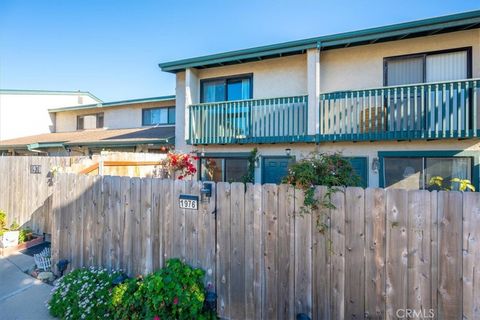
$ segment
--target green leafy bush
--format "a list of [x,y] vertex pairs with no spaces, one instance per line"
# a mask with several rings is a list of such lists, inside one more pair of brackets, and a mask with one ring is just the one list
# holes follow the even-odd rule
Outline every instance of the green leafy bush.
[[202,269],[195,269],[183,263],[178,259],[169,259],[165,267],[158,271],[145,277],[138,290],[134,295],[145,303],[146,311],[145,317],[148,319],[158,318],[163,319],[207,319],[208,315],[203,312],[205,293],[202,280],[205,274]]
[[30,240],[30,236],[32,233],[32,231],[28,228],[24,228],[26,229],[21,229],[19,230],[19,234],[18,243],[22,243],[26,241]]
[[204,309],[205,291],[203,284],[204,271],[190,267],[178,259],[169,259],[165,267],[143,278],[127,279],[116,286],[112,284],[118,280],[120,272],[109,273],[105,270],[97,269],[78,269],[65,276],[54,289],[49,305],[50,312],[53,316],[65,319],[118,319],[123,320],[158,319],[215,319],[215,316]]
[[0,210],[0,231],[3,231],[6,227],[7,223],[6,216],[6,212],[2,210]]
[[88,268],[90,269],[78,269],[73,271],[62,278],[54,289],[54,292],[48,306],[52,315],[64,319],[105,319],[110,318],[111,291],[113,287],[112,281],[119,276],[118,272],[110,273],[103,269]]
[[128,279],[124,282],[114,288],[112,292],[111,311],[113,319],[124,320],[136,320],[143,319],[145,311],[144,304],[141,298],[141,293],[138,291],[142,278],[137,278],[133,279]]

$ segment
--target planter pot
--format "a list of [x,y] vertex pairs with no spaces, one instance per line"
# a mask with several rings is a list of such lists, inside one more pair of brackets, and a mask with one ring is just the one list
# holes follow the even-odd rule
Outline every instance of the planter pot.
[[14,253],[18,251],[21,251],[29,248],[35,246],[44,242],[43,237],[39,236],[40,237],[33,238],[32,240],[6,248],[4,248],[0,247],[0,256],[7,256]]
[[0,238],[0,247],[5,248],[16,246],[18,245],[19,233],[19,231],[6,231]]

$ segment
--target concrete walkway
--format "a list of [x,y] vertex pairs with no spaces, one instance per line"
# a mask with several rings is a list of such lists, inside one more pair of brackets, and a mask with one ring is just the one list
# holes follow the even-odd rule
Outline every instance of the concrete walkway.
[[52,319],[45,304],[49,299],[52,287],[38,280],[31,277],[24,273],[34,265],[33,257],[20,253],[4,257],[0,257],[0,318],[11,320],[43,320]]

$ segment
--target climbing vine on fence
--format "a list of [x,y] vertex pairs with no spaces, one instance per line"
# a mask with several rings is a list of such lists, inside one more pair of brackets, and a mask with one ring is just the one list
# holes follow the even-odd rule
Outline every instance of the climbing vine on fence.
[[[301,214],[310,213],[314,210],[319,209],[316,218],[317,229],[323,233],[327,227],[321,218],[325,214],[328,209],[334,209],[335,207],[332,202],[332,195],[336,192],[340,191],[339,187],[352,186],[358,186],[360,183],[360,177],[354,172],[353,168],[348,160],[338,153],[331,154],[319,153],[311,153],[309,156],[293,164],[288,170],[288,174],[281,182],[290,184],[297,188],[302,189],[305,193],[304,202],[301,208]],[[322,199],[317,199],[314,194],[315,192],[315,186],[327,186],[327,191]]]

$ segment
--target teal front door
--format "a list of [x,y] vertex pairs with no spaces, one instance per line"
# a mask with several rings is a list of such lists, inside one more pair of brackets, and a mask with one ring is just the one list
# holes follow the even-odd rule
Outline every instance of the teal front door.
[[355,173],[360,177],[360,186],[364,188],[368,187],[368,159],[365,157],[346,157],[346,158],[351,164]]
[[269,157],[263,157],[262,176],[262,183],[269,183],[280,184],[282,179],[288,174],[288,165],[294,161],[292,157],[282,156],[273,156]]

